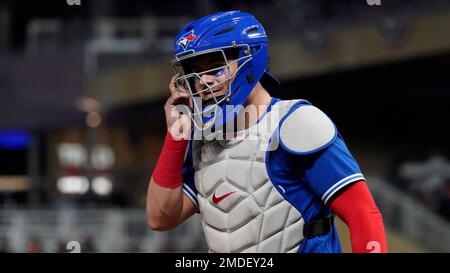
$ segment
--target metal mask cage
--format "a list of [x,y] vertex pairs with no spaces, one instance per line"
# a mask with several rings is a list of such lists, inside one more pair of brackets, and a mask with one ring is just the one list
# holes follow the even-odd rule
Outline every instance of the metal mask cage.
[[[207,117],[211,116],[215,119],[219,105],[232,96],[231,83],[229,86],[226,95],[218,97],[214,94],[213,90],[225,84],[233,79],[244,65],[252,59],[250,47],[248,44],[243,44],[196,52],[192,50],[188,52],[183,52],[176,55],[174,60],[172,60],[172,65],[175,73],[180,73],[180,75],[176,80],[177,85],[181,87],[191,95],[193,110],[193,116],[191,117],[196,127],[200,129],[204,129],[203,126],[197,126],[196,121],[202,121],[202,117],[207,116]],[[193,72],[186,68],[188,60],[192,62],[194,58],[208,54],[213,54],[217,53],[223,58],[223,62],[225,65],[217,67],[200,72]],[[212,74],[216,71],[225,70],[227,77],[222,81],[213,85],[210,85],[202,79],[202,75]],[[243,50],[244,55],[230,62],[227,57],[226,51],[231,49]],[[207,92],[211,95],[204,107],[200,94]],[[234,73],[230,76],[230,66],[238,61],[238,67]],[[198,91],[195,88],[195,82],[200,81],[205,88]]]

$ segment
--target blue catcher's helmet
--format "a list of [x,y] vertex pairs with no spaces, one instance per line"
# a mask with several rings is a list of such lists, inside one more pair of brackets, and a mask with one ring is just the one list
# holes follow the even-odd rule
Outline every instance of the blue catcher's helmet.
[[[177,72],[182,75],[176,81],[190,91],[193,100],[194,112],[201,115],[200,122],[210,124],[214,121],[213,126],[219,127],[235,117],[238,112],[234,110],[230,111],[226,105],[238,106],[244,104],[257,82],[261,81],[263,85],[275,83],[280,83],[269,74],[267,37],[263,26],[250,14],[238,11],[230,11],[228,12],[221,12],[200,18],[187,24],[175,38],[174,47],[174,58],[172,62]],[[235,60],[238,65],[237,71],[222,82],[231,81],[226,96],[216,97],[212,91],[213,86],[209,86],[201,78],[203,72],[192,72],[187,67],[189,62],[204,54],[217,54],[223,57],[226,65],[218,69],[228,69],[230,63],[228,59],[229,52],[233,52]],[[212,98],[201,105],[201,99],[196,99],[202,91],[212,93]],[[204,82],[205,89],[197,91],[193,84],[196,79]]]

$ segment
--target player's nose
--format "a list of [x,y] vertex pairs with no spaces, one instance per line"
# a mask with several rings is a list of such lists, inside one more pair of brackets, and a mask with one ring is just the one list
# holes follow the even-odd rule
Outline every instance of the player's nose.
[[197,83],[200,89],[199,91],[205,88],[206,87],[210,87],[214,85],[214,83],[215,77],[211,75],[202,75],[200,79],[198,79],[198,83]]

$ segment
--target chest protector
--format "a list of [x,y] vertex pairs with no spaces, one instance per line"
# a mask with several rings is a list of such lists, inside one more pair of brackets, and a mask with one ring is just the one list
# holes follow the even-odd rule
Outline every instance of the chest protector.
[[303,228],[304,222],[302,216],[298,210],[283,198],[270,179],[266,169],[265,155],[271,138],[282,118],[297,101],[280,101],[272,106],[272,110],[266,113],[257,124],[247,129],[242,136],[229,140],[193,141],[193,160],[195,172],[195,184],[198,192],[197,196],[202,220],[202,224],[210,252],[297,252],[303,238]]

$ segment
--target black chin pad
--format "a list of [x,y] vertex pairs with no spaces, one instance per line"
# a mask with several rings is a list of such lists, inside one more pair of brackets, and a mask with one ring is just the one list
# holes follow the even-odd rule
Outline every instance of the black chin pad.
[[225,97],[227,96],[225,95],[221,95],[223,96],[217,96],[215,100],[214,98],[209,99],[205,101],[203,101],[202,106],[203,110],[204,109],[210,105],[212,105],[216,103],[216,100],[219,101],[220,101]]

